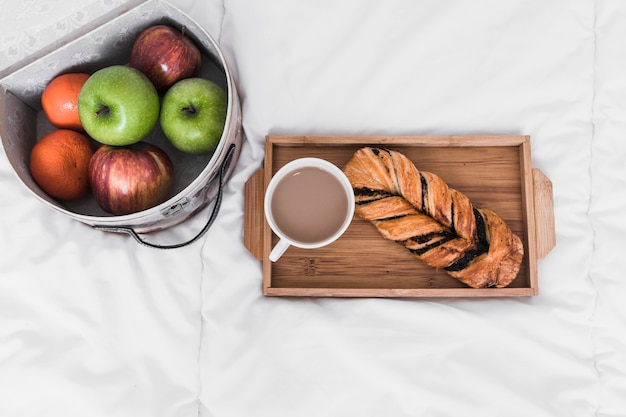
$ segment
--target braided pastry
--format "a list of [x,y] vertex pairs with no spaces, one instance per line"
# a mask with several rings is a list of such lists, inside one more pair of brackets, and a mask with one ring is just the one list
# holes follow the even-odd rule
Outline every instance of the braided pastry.
[[409,159],[401,153],[384,149],[366,147],[357,151],[343,169],[351,183],[355,194],[355,213],[361,217],[371,221],[384,238],[398,242],[431,267],[444,269],[449,275],[474,288],[493,287],[504,287],[510,284],[517,276],[523,256],[523,246],[519,237],[513,233],[503,219],[492,211],[474,207],[468,197],[456,190],[449,188],[443,180],[435,174],[419,171]]

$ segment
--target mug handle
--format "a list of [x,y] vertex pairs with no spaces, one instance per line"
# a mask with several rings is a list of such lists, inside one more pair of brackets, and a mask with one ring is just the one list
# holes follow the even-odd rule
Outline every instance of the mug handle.
[[209,229],[215,220],[220,208],[223,196],[223,188],[225,184],[226,175],[231,164],[236,145],[232,143],[220,167],[219,176],[218,191],[213,208],[207,222],[200,232],[190,239],[181,243],[167,245],[163,245],[151,243],[141,238],[137,232],[132,227],[124,226],[119,226],[113,227],[107,226],[93,225],[94,228],[102,231],[122,233],[126,233],[135,239],[139,243],[145,246],[158,249],[174,249],[186,246],[200,239]]
[[272,250],[269,255],[269,260],[272,262],[276,262],[283,255],[290,245],[290,243],[286,240],[281,238],[274,248]]

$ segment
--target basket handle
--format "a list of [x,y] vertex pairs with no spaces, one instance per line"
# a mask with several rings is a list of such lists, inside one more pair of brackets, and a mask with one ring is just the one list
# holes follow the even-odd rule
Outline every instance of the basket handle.
[[93,227],[99,230],[108,232],[125,233],[131,236],[139,243],[145,246],[158,249],[174,249],[186,246],[198,240],[209,230],[216,218],[220,208],[223,196],[223,190],[228,170],[232,162],[233,156],[236,148],[235,144],[231,144],[223,162],[220,167],[219,174],[218,192],[216,197],[214,206],[206,223],[202,229],[193,237],[185,242],[167,245],[162,245],[148,242],[141,237],[135,230],[130,227],[124,226],[118,226],[114,227],[95,225]]

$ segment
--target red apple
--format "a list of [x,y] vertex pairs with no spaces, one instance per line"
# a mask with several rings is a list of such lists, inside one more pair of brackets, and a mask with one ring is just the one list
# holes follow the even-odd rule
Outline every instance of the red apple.
[[117,215],[129,214],[150,208],[164,201],[167,197],[173,184],[173,166],[167,154],[157,146],[142,141],[128,146],[120,147],[103,145],[95,152],[90,161],[89,168],[89,181],[96,200],[102,209],[112,214]]
[[159,93],[163,93],[177,81],[197,75],[201,66],[201,53],[191,39],[184,34],[184,29],[178,30],[166,25],[156,25],[148,28],[141,33],[135,41],[131,53],[129,65],[145,74],[152,82]]

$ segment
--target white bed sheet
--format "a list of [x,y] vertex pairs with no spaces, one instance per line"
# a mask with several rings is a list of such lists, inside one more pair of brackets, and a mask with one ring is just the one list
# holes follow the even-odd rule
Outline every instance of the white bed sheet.
[[[217,38],[231,64],[240,93],[246,140],[216,223],[199,243],[170,252],[141,247],[128,237],[96,231],[41,205],[15,177],[4,153],[0,159],[0,236],[0,416],[198,416],[209,417],[272,416],[582,416],[609,417],[626,415],[626,312],[622,265],[626,228],[620,217],[626,210],[626,61],[623,44],[626,37],[626,4],[615,0],[435,1],[210,1],[171,1],[196,19]],[[261,265],[243,247],[243,184],[262,163],[265,134],[531,134],[533,161],[553,182],[557,245],[539,265],[539,297],[506,299],[379,299],[269,298],[261,294]],[[25,5],[20,25],[2,26],[3,66],[30,53],[28,41],[12,38],[13,33],[55,33],[45,22],[52,2],[43,0]],[[63,2],[68,17],[89,9],[85,22],[120,2]],[[151,238],[166,241],[192,235],[207,217],[203,212],[190,221]],[[20,20],[0,12],[2,22]]]

